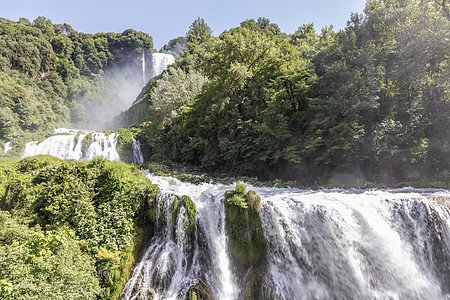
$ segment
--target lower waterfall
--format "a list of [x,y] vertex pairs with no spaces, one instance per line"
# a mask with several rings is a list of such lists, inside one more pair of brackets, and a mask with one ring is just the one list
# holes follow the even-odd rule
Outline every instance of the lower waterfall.
[[[317,191],[260,187],[251,187],[261,198],[262,207],[259,213],[268,247],[267,255],[264,261],[242,273],[229,253],[228,236],[225,227],[224,193],[235,186],[203,183],[199,185],[181,182],[176,179],[149,175],[149,179],[160,187],[161,193],[156,201],[155,228],[148,248],[122,292],[121,299],[188,299],[190,291],[206,290],[209,299],[357,299],[450,299],[450,191],[426,189],[364,190],[323,190]],[[197,207],[194,231],[191,235],[186,228],[186,212],[182,209],[173,219],[173,201],[180,201],[182,195],[189,196]],[[263,292],[257,296],[252,296],[249,286],[260,285]]]
[[[153,299],[180,299],[186,297],[190,287],[204,284],[217,299],[236,299],[238,289],[233,277],[230,260],[226,249],[227,239],[224,222],[225,216],[223,205],[220,198],[228,187],[217,187],[207,184],[198,186],[181,184],[178,180],[171,178],[151,177],[152,182],[158,185],[163,192],[156,199],[157,210],[156,222],[157,231],[151,240],[150,244],[141,261],[134,270],[131,278],[122,292],[121,299]],[[162,217],[171,215],[171,206],[176,196],[189,195],[194,201],[198,211],[195,222],[195,230],[192,238],[186,232],[185,220],[186,215],[182,207],[174,225],[171,217]]]
[[[450,216],[448,207],[438,205],[428,197],[441,197],[440,192],[427,194],[422,191],[402,192],[369,191],[313,192],[284,191],[275,193],[267,189],[262,195],[265,201],[261,214],[266,238],[270,246],[270,253],[268,257],[269,268],[264,283],[270,291],[284,299],[447,299],[450,295]],[[450,194],[445,193],[448,202]]]

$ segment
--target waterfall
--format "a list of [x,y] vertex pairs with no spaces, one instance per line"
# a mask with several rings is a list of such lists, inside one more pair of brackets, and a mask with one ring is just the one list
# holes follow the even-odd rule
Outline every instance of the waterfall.
[[[389,190],[332,190],[310,191],[306,190],[250,187],[261,196],[262,207],[260,213],[264,235],[268,245],[268,252],[265,261],[259,265],[258,285],[263,287],[264,295],[271,299],[450,299],[450,192],[443,190],[421,190],[411,189]],[[180,229],[166,219],[165,230],[155,233],[142,260],[135,269],[122,294],[121,299],[139,299],[150,291],[157,299],[186,299],[189,288],[201,282],[206,286],[212,299],[243,299],[248,285],[228,254],[226,231],[224,225],[224,193],[235,186],[207,184],[195,185],[181,182],[175,179],[148,175],[151,180],[159,186],[162,193],[157,200],[159,209],[169,215],[170,205],[176,196],[189,195],[197,206],[195,239],[191,241],[192,252],[185,251],[188,246],[176,238],[181,235]]]
[[151,294],[157,299],[182,299],[186,298],[189,288],[203,283],[211,294],[218,299],[236,299],[238,291],[237,285],[234,280],[227,248],[227,239],[224,224],[225,212],[221,196],[229,186],[213,186],[208,184],[198,185],[186,185],[175,179],[164,179],[156,176],[150,179],[159,186],[163,192],[156,199],[157,207],[157,213],[167,216],[171,216],[171,206],[176,196],[189,195],[195,203],[197,210],[194,238],[190,242],[190,246],[186,243],[185,226],[181,226],[184,216],[182,209],[177,219],[175,227],[171,218],[157,218],[159,222],[163,222],[162,226],[158,224],[157,227],[163,227],[154,236],[140,263],[135,268],[121,295],[120,299],[142,299]]
[[133,151],[133,162],[135,163],[142,164],[144,161],[143,154],[141,150],[141,146],[140,141],[133,138],[133,145],[132,143]]
[[142,49],[141,61],[142,69],[142,85],[145,86],[147,82],[146,79],[146,68],[145,63],[146,65],[145,56],[145,49],[143,46]]
[[[173,55],[164,53],[153,53],[150,58],[150,78],[152,78],[161,75],[163,71],[167,69],[170,64],[174,63],[175,59]],[[146,50],[143,46],[141,56],[142,76],[143,86],[145,86],[148,80],[146,66]]]
[[[268,269],[264,284],[266,288],[283,299],[444,299],[450,296],[450,216],[448,207],[440,206],[420,192],[351,191],[331,192],[274,191],[269,189],[261,193],[264,200],[261,217],[266,238],[269,242]],[[436,192],[435,197],[444,196],[450,200],[450,193]]]
[[151,59],[151,78],[158,76],[165,70],[167,69],[167,67],[175,61],[175,59],[171,54],[161,53],[153,53]]
[[13,146],[12,142],[6,142],[4,146],[4,151],[5,155],[9,150],[11,150]]
[[[141,263],[134,269],[133,276],[122,293],[121,298],[128,299],[146,299],[146,295],[150,292],[159,298],[170,299],[177,299],[177,295],[187,294],[186,287],[196,283],[195,279],[199,277],[198,252],[198,248],[196,245],[191,258],[190,256],[187,242],[188,238],[185,230],[187,217],[184,209],[181,209],[178,217],[174,236],[171,209],[175,196],[170,194],[161,194],[156,199],[158,224],[161,229],[161,234],[156,236],[152,240],[152,246],[148,248]],[[135,295],[132,295],[135,284],[142,287]],[[151,284],[152,289],[148,288]]]
[[[38,155],[50,155],[62,159],[85,160],[90,160],[96,157],[103,157],[110,161],[121,161],[118,151],[118,142],[116,133],[107,134],[103,132],[94,132],[70,129],[60,128],[55,130],[54,135],[42,141],[33,141],[26,144],[22,158]],[[142,153],[140,149],[140,143],[133,139],[133,153],[134,161],[141,164],[143,161]]]
[[80,134],[75,131],[71,131],[69,130],[65,131],[58,129],[53,133],[57,134],[41,141],[42,142],[36,141],[29,142],[25,145],[25,149],[22,158],[27,157],[38,155],[50,155],[62,159],[68,159],[81,160],[83,156],[82,147],[82,141],[87,133],[82,133]]

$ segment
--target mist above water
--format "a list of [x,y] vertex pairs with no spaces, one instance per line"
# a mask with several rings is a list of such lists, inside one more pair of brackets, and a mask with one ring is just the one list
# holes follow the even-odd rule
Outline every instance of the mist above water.
[[115,129],[110,125],[110,121],[116,116],[131,106],[133,102],[150,79],[161,74],[168,66],[174,62],[174,58],[172,55],[163,53],[150,53],[147,49],[143,48],[140,56],[130,59],[128,63],[120,63],[113,64],[106,69],[95,91],[92,95],[88,95],[79,100],[79,104],[75,111],[75,122],[74,127],[83,128],[87,128],[92,130]]
[[[111,66],[106,70],[101,82],[100,93],[92,98],[87,97],[80,101],[83,105],[76,110],[81,120],[71,126],[75,128],[82,128],[86,130],[64,129],[56,129],[54,135],[40,142],[34,141],[27,143],[22,158],[36,155],[50,155],[62,159],[89,160],[100,156],[112,161],[122,160],[117,152],[118,146],[117,133],[107,134],[103,132],[94,132],[97,130],[112,129],[108,123],[121,112],[129,107],[145,85],[150,79],[161,74],[174,60],[173,55],[157,53],[152,54],[143,48],[141,57],[131,63]],[[133,139],[133,162],[138,163],[143,163],[143,157],[138,140]],[[5,154],[11,148],[11,144],[6,143],[4,150]]]

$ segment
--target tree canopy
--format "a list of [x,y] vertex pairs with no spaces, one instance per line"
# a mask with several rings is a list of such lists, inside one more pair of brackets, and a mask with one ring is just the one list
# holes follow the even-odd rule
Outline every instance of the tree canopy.
[[[202,19],[196,19],[187,32],[188,48],[173,65],[188,73],[194,70],[207,77],[208,81],[177,117],[160,130],[147,125],[161,118],[159,104],[147,101],[145,118],[132,119],[134,124],[145,122],[153,152],[160,153],[171,159],[201,165],[210,170],[222,169],[234,172],[255,173],[264,176],[280,176],[298,180],[333,180],[333,174],[344,173],[375,180],[417,179],[429,176],[446,177],[450,166],[449,153],[449,38],[450,28],[444,5],[435,1],[372,0],[367,2],[364,14],[352,14],[345,29],[335,33],[332,27],[325,27],[318,33],[312,24],[301,25],[293,34],[283,34],[277,25],[264,18],[245,20],[239,27],[228,30],[217,37],[211,35],[209,28]],[[157,86],[168,80],[170,72],[162,79],[156,79],[141,99],[154,99]]]
[[46,17],[39,17],[32,22],[23,18],[16,22],[0,18],[0,140],[16,142],[27,133],[34,132],[42,133],[64,124],[88,121],[90,108],[108,102],[109,106],[117,105],[117,86],[123,85],[123,78],[115,70],[125,65],[140,71],[140,57],[143,47],[151,50],[153,46],[152,39],[148,34],[129,29],[121,33],[109,33],[87,34],[77,32],[68,24],[54,24]]

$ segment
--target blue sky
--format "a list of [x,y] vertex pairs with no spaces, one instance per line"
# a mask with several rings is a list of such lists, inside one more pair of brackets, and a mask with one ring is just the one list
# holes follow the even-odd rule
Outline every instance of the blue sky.
[[74,0],[70,1],[40,0],[17,0],[15,1],[4,1],[1,6],[0,16],[15,21],[22,17],[32,20],[39,16],[44,16],[48,18],[54,23],[68,23],[77,31],[86,33],[107,32],[121,32],[126,29],[131,28],[148,33],[153,36],[155,49],[159,49],[172,38],[185,35],[190,24],[198,17],[203,18],[212,29],[214,35],[218,35],[225,30],[238,26],[242,21],[252,18],[265,17],[278,24],[282,31],[286,33],[293,33],[300,25],[313,22],[317,31],[324,26],[333,25],[336,30],[344,28],[352,12],[362,12],[365,4],[365,0],[270,0],[229,0],[223,1],[201,0],[174,0],[170,1],[138,0],[110,1],[98,0]]

